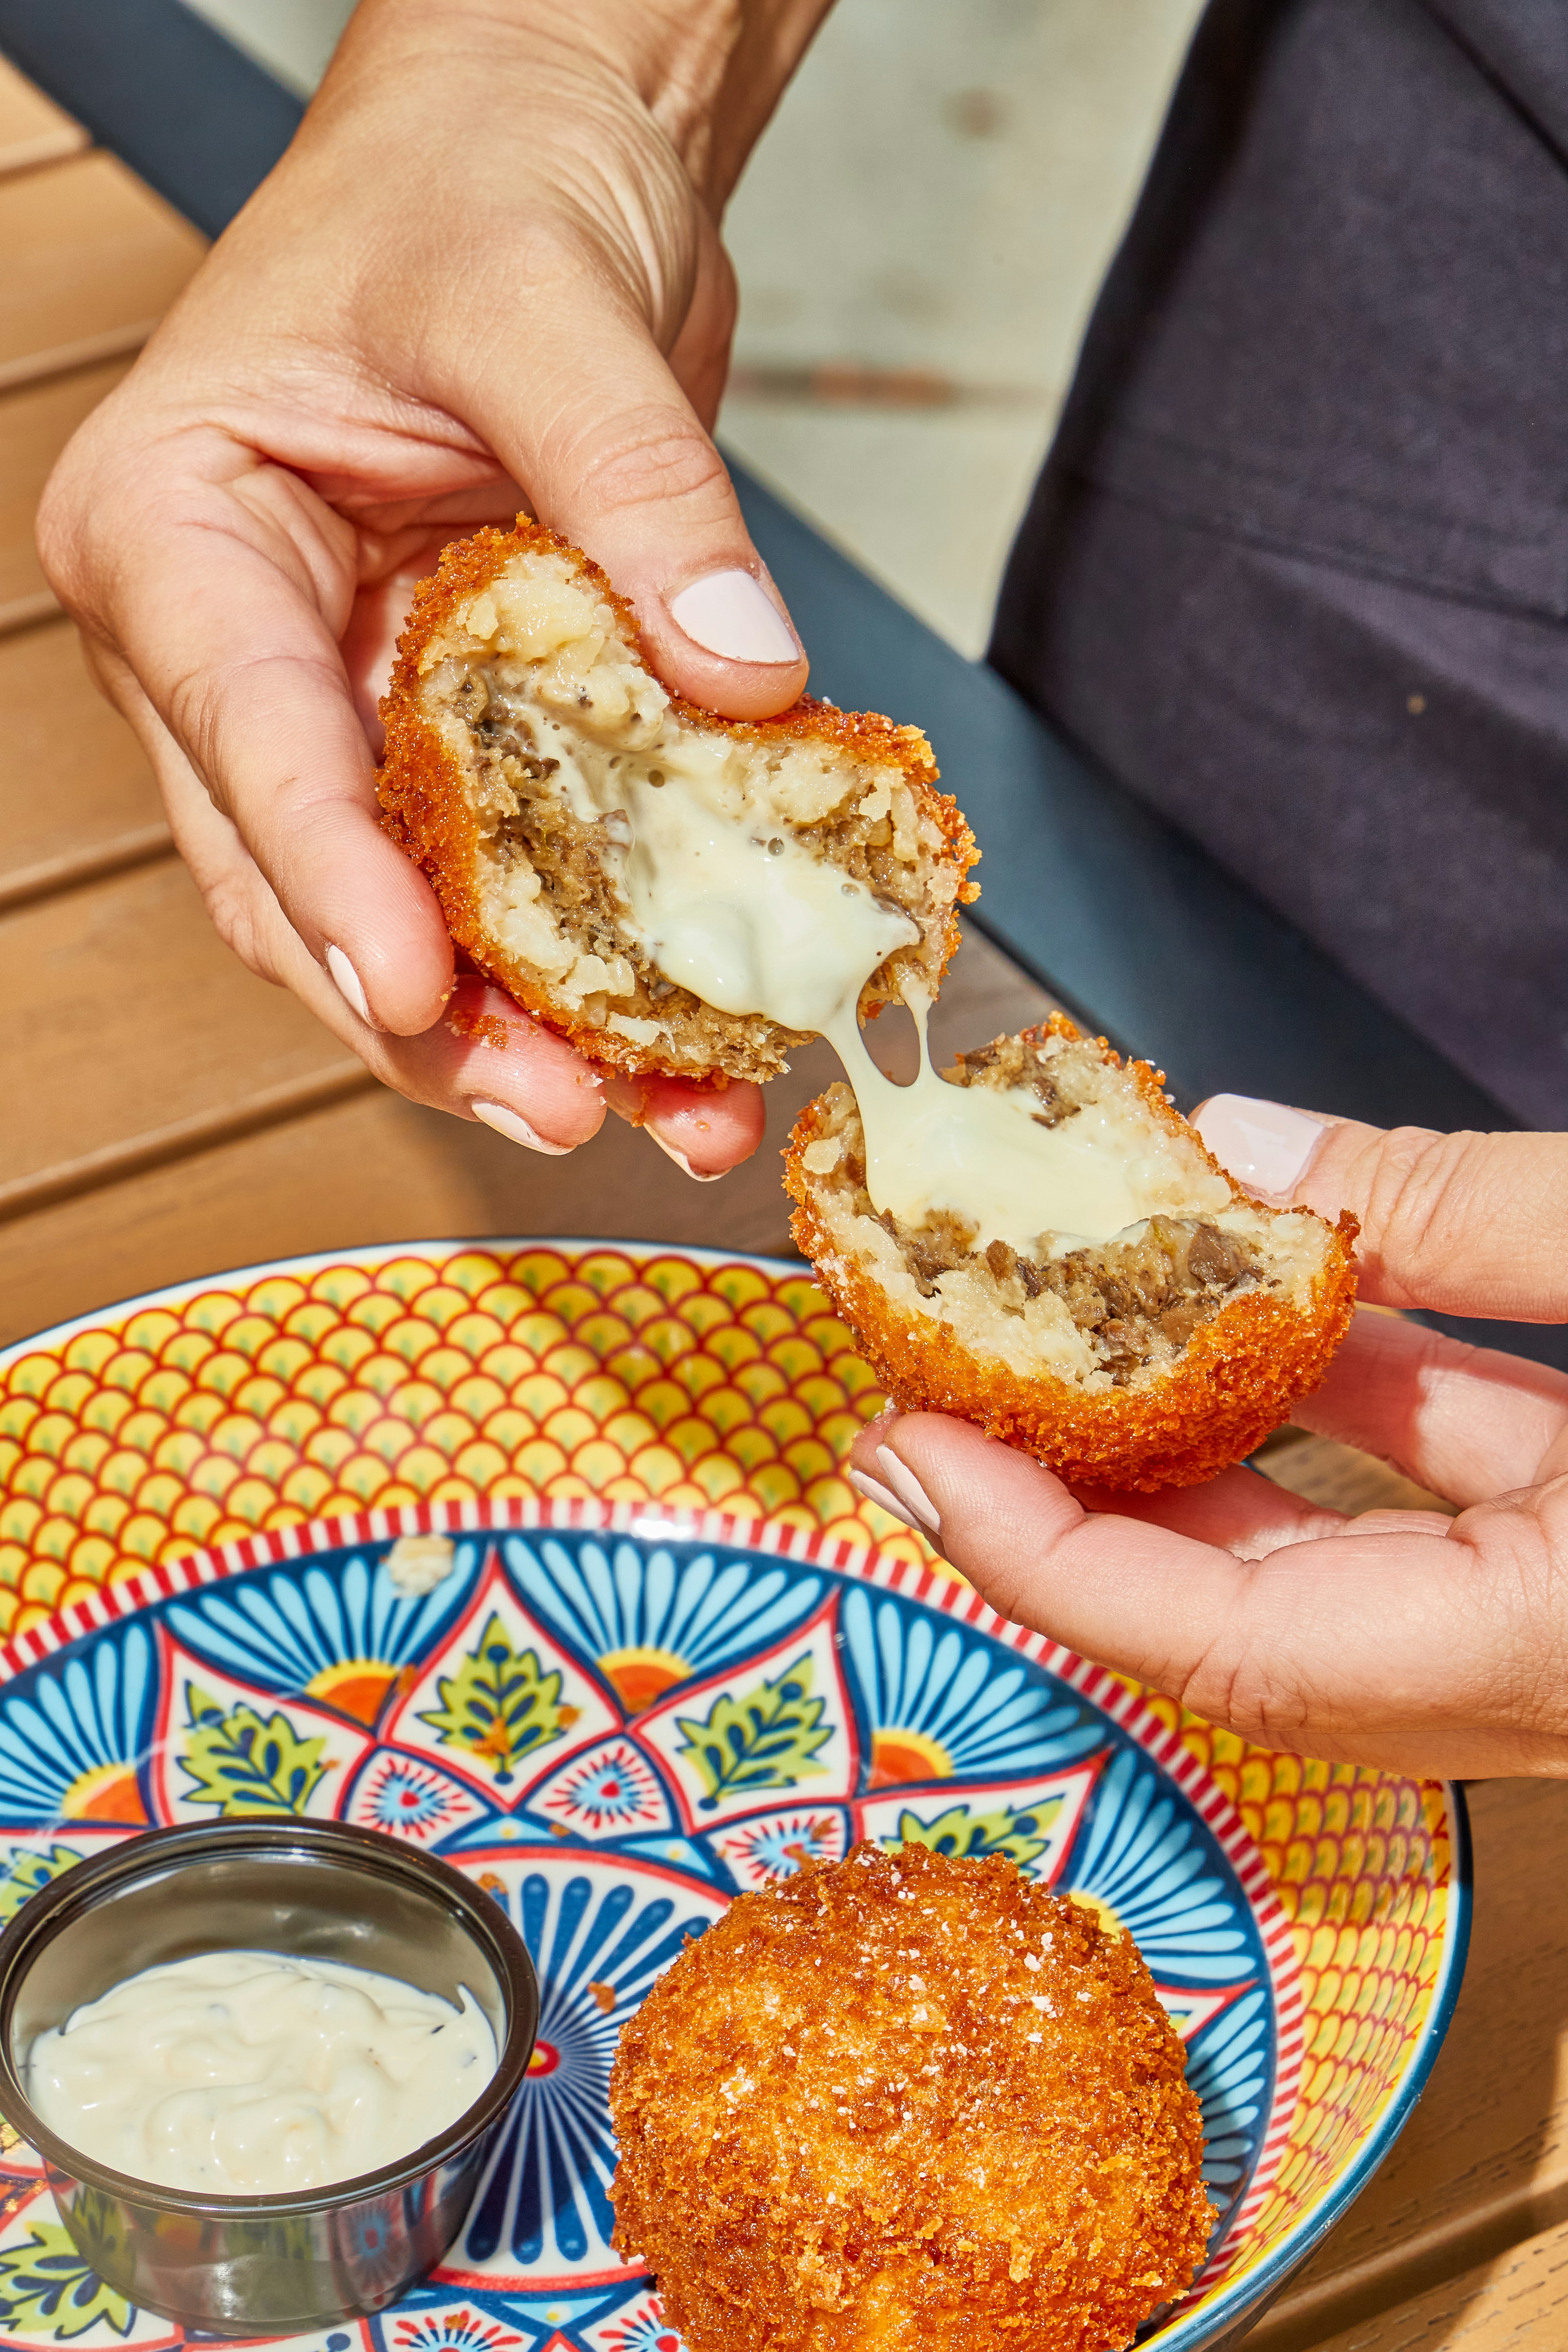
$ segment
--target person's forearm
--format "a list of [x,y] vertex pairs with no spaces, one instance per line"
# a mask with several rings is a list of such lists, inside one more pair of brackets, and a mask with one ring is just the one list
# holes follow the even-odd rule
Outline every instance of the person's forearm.
[[[569,7],[558,0],[362,0],[317,100],[324,113],[366,72],[420,73],[422,61],[458,44],[498,42],[513,54],[520,36],[542,68],[578,68],[589,59],[635,93],[668,139],[717,221],[755,143],[833,0],[573,0]],[[507,136],[505,121],[486,127],[485,136]],[[527,136],[527,121],[509,126],[520,137]]]

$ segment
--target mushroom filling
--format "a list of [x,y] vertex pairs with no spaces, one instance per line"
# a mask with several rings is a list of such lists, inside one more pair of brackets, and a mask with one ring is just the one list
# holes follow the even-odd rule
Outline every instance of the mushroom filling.
[[976,1247],[973,1227],[966,1234],[950,1214],[914,1232],[887,1217],[879,1220],[898,1244],[922,1297],[934,1297],[940,1274],[983,1261],[1003,1306],[1021,1315],[1027,1301],[1049,1291],[1062,1299],[1079,1329],[1089,1339],[1098,1362],[1119,1385],[1152,1359],[1177,1354],[1239,1286],[1252,1286],[1259,1270],[1256,1252],[1205,1220],[1153,1217],[1137,1237],[1042,1260],[1020,1255],[1002,1240]]
[[[808,1147],[805,1166],[827,1181],[839,1204],[879,1226],[894,1244],[920,1297],[943,1303],[942,1277],[961,1272],[979,1283],[996,1309],[1024,1319],[1036,1300],[1058,1300],[1085,1345],[1089,1369],[1120,1386],[1150,1366],[1172,1360],[1234,1295],[1278,1281],[1260,1244],[1259,1213],[1244,1204],[1218,1208],[1215,1195],[1229,1190],[1205,1165],[1194,1170],[1192,1209],[1166,1204],[1109,1239],[1080,1246],[1044,1231],[1032,1250],[984,1234],[973,1219],[952,1208],[932,1207],[918,1223],[876,1209],[868,1190],[859,1116],[846,1089],[834,1088],[833,1140]],[[1039,1103],[1032,1122],[1054,1131],[1093,1108],[1114,1107],[1120,1118],[1146,1121],[1152,1143],[1167,1142],[1125,1075],[1108,1071],[1097,1049],[1083,1043],[1040,1042],[1027,1035],[1005,1039],[964,1055],[942,1076],[947,1083],[1026,1094]]]

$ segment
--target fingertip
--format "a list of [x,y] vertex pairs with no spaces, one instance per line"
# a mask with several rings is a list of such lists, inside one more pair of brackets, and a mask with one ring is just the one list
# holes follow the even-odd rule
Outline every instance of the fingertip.
[[685,636],[700,650],[730,662],[777,669],[802,661],[805,652],[780,599],[754,572],[739,565],[712,570],[691,581],[668,598],[669,614]]
[[971,1422],[938,1412],[900,1412],[890,1431],[875,1437],[873,1452],[878,1456],[893,1454],[921,1483],[951,1536],[969,1535],[989,1544],[1000,1528],[1044,1536],[1048,1516],[1064,1510],[1072,1520],[1083,1517],[1082,1508],[1058,1475],[1022,1450],[992,1437]]
[[605,1085],[607,1106],[632,1125],[645,1128],[651,1140],[696,1181],[712,1181],[752,1155],[765,1129],[765,1110],[760,1087],[741,1080],[721,1087],[703,1087],[659,1074],[635,1076],[606,1073]]
[[1193,1113],[1191,1122],[1223,1169],[1249,1191],[1280,1201],[1288,1200],[1303,1181],[1332,1122],[1267,1099],[1222,1093],[1207,1099]]
[[569,1044],[535,1022],[503,992],[475,975],[458,977],[446,1015],[421,1036],[386,1045],[398,1083],[416,1098],[478,1121],[513,1142],[546,1154],[564,1154],[592,1139],[603,1122],[606,1104],[598,1076]]
[[793,707],[805,691],[810,671],[809,659],[798,646],[789,658],[764,661],[725,655],[700,643],[665,611],[645,603],[638,614],[645,648],[655,670],[665,684],[700,709],[734,720],[752,722],[774,717]]
[[320,959],[345,1003],[373,1027],[394,1036],[421,1036],[441,1019],[454,990],[454,948],[439,907],[428,882],[378,830],[353,843],[352,887],[328,887],[312,910],[321,940]]

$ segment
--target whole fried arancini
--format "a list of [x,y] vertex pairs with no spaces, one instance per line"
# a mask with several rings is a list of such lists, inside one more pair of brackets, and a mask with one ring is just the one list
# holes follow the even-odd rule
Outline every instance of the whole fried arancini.
[[740,1899],[669,1969],[624,2030],[609,2091],[621,2156],[613,2188],[618,2248],[653,2271],[668,2317],[697,2352],[1110,2352],[1195,2273],[1215,2217],[1200,2179],[1203,2132],[1182,2049],[1135,1946],[1029,1880],[1006,1857],[959,1861],[916,1844],[890,1851],[867,1843],[837,1865],[813,1867]]

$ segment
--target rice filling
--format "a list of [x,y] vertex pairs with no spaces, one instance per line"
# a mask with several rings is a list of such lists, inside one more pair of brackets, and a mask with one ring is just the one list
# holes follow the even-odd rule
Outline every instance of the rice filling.
[[[961,1056],[942,1080],[957,1087],[983,1087],[1027,1099],[1030,1122],[1058,1136],[1091,1113],[1108,1132],[1107,1177],[1125,1174],[1129,1143],[1142,1150],[1138,1195],[1150,1212],[1091,1244],[1046,1225],[1028,1247],[988,1233],[960,1205],[932,1204],[918,1218],[878,1208],[868,1185],[865,1132],[854,1095],[842,1085],[829,1089],[818,1138],[804,1146],[801,1164],[833,1232],[836,1247],[873,1263],[890,1296],[902,1282],[936,1314],[1023,1370],[1032,1362],[1091,1391],[1140,1385],[1178,1360],[1195,1333],[1238,1297],[1267,1290],[1299,1305],[1308,1294],[1322,1254],[1318,1221],[1304,1214],[1271,1214],[1236,1196],[1197,1145],[1157,1119],[1131,1080],[1087,1039],[1026,1033]],[[1048,1219],[1049,1201],[1042,1192],[1037,1213]]]

